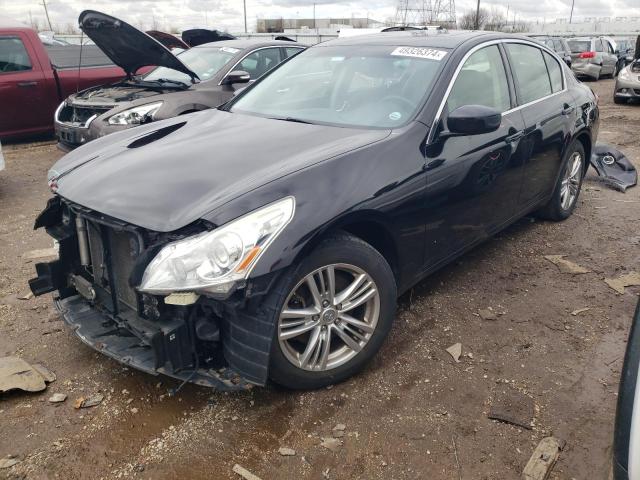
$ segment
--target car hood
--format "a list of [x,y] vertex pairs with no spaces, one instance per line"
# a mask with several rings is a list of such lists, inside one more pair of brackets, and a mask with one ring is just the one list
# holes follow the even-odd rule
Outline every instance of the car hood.
[[215,110],[208,110],[119,132],[94,141],[71,152],[56,163],[49,173],[49,184],[55,184],[59,195],[73,202],[101,213],[151,230],[165,232],[181,228],[239,196],[279,178],[322,161],[384,139],[390,134],[390,130],[368,130],[295,123]]
[[80,15],[78,21],[81,29],[115,64],[119,66],[131,77],[143,66],[162,66],[182,72],[194,78],[198,77],[163,45],[153,38],[121,20],[97,11],[85,10]]

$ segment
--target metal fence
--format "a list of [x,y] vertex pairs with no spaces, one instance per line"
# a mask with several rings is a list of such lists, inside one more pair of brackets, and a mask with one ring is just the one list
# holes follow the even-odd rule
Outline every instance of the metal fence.
[[[313,45],[325,41],[333,39],[338,37],[338,34],[318,34],[314,33],[296,34],[272,33],[240,33],[234,35],[242,39],[254,38],[269,39],[273,39],[278,36],[285,36],[305,45]],[[74,45],[79,45],[81,41],[86,45],[93,43],[87,36],[84,36],[72,34],[56,34],[54,38],[66,41]]]

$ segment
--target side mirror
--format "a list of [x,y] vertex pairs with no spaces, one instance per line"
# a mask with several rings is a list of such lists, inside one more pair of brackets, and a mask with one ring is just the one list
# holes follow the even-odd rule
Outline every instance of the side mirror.
[[502,116],[500,112],[496,109],[480,105],[465,105],[456,109],[449,114],[447,121],[447,127],[452,134],[463,135],[474,135],[488,133],[495,131],[500,127]]
[[250,75],[248,72],[240,70],[234,70],[226,75],[226,76],[223,80],[222,85],[228,85],[242,83],[248,83],[251,79]]

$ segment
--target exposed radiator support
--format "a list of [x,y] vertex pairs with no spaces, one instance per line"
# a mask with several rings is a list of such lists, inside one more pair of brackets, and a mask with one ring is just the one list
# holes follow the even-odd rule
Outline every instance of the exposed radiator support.
[[76,228],[78,240],[79,254],[80,258],[80,262],[82,266],[90,266],[90,256],[88,240],[87,233],[87,228],[85,220],[78,216],[77,215],[75,220],[76,224]]

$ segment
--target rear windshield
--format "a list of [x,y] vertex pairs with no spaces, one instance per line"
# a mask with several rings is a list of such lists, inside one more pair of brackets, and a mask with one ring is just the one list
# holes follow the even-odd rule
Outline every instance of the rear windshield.
[[[216,75],[241,49],[229,47],[196,47],[179,53],[177,56],[181,62],[198,75],[201,81],[205,81],[210,79]],[[184,73],[165,67],[159,67],[146,74],[143,78],[148,81],[163,79],[167,79],[190,84],[190,77]]]
[[591,46],[591,42],[587,41],[569,40],[568,42],[570,49],[571,53],[580,53],[590,51]]
[[448,50],[423,47],[384,46],[359,46],[317,46],[300,53],[265,77],[232,104],[231,111],[273,118],[342,126],[385,128],[398,127],[407,123],[421,106],[445,60]]

